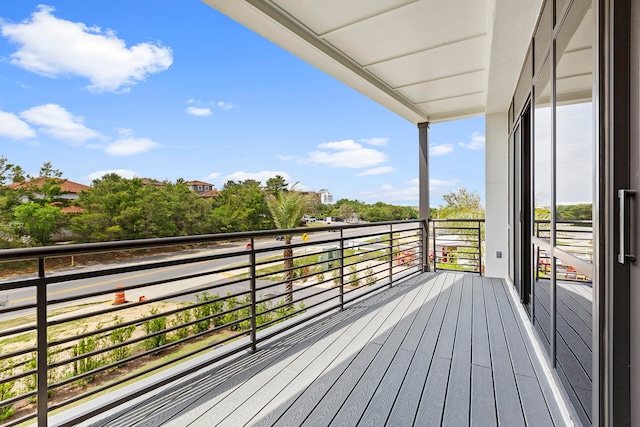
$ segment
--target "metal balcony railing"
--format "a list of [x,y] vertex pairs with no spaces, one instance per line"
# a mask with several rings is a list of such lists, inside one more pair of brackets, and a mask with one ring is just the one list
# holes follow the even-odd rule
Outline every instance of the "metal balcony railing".
[[[335,310],[406,277],[422,272],[425,223],[420,220],[382,223],[210,235],[7,250],[0,251],[2,269],[18,266],[22,274],[0,284],[0,425],[13,426],[37,418],[38,426],[46,426],[50,414],[124,385],[216,348],[216,356],[177,374],[168,375],[131,395],[122,395],[99,410],[107,410],[210,364],[246,350],[255,351],[263,341],[330,311]],[[93,256],[102,259],[98,264],[78,266],[79,259]],[[99,412],[80,413],[69,425],[88,419]],[[151,256],[145,251],[164,247],[165,253]],[[287,234],[292,237],[291,245],[280,239]]]
[[483,274],[482,247],[484,239],[484,219],[429,219],[430,233],[430,248],[429,261],[434,271],[441,270],[462,271]]
[[[581,260],[589,263],[593,263],[593,224],[592,220],[563,220],[559,219],[555,221],[556,225],[555,236],[555,246],[565,252]],[[552,269],[551,260],[549,253],[536,245],[535,249],[536,261],[535,279],[546,278],[550,278]],[[556,277],[565,281],[577,281],[581,282],[590,281],[590,278],[580,273],[573,267],[560,262],[556,264]],[[540,239],[551,244],[551,224],[549,219],[538,219],[534,221],[534,235]]]

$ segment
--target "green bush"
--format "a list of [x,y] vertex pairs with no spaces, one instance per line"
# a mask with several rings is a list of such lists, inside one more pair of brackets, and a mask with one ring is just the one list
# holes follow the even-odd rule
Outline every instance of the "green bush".
[[356,265],[351,265],[349,268],[349,285],[354,287],[358,287],[360,285],[360,281],[359,276]]
[[[190,309],[186,308],[179,312],[175,313],[174,317],[169,319],[169,324],[172,328],[177,326],[182,325],[189,323],[192,319],[192,314]],[[186,326],[176,329],[174,332],[176,340],[187,338],[189,336],[190,328]],[[182,306],[186,306],[188,304],[181,304]]]
[[[108,338],[112,346],[127,342],[132,336],[136,328],[136,325],[129,325],[129,326],[117,328],[111,331]],[[123,346],[118,348],[111,350],[110,354],[112,362],[116,362],[124,359],[130,356],[132,350],[127,346]],[[113,317],[114,325],[119,325],[123,323],[124,319],[118,316]]]
[[[101,355],[93,355],[73,361],[73,371],[72,375],[75,376],[88,372],[103,366],[106,362]],[[77,344],[73,345],[72,350],[74,357],[93,352],[101,348],[101,337],[94,335],[78,339]],[[92,375],[79,380],[79,384],[84,386],[94,380],[94,376]],[[97,329],[101,329],[101,325],[97,325]],[[86,327],[81,333],[86,333]]]
[[[0,401],[10,399],[16,396],[16,392],[14,391],[14,387],[16,382],[15,380],[9,381],[4,381],[4,378],[0,378]],[[12,404],[8,405],[0,406],[0,422],[12,416],[15,411]],[[0,361],[0,372],[9,377],[13,375],[13,368],[10,364],[10,362]]]
[[369,286],[375,284],[377,280],[375,274],[374,276],[374,271],[372,267],[368,267],[365,272],[366,272],[366,284]]
[[197,334],[208,330],[212,325],[217,326],[223,325],[226,322],[222,316],[218,316],[211,318],[210,316],[214,315],[223,311],[224,301],[214,301],[219,298],[219,294],[210,294],[206,291],[201,294],[196,294],[196,299],[198,303],[203,303],[211,301],[208,303],[196,306],[193,310],[195,319],[204,319],[198,322],[193,325],[193,331]]
[[336,286],[340,285],[340,270],[338,269],[336,269],[332,271],[332,275],[334,284]]
[[[144,321],[143,324],[145,329],[145,333],[148,335],[165,330],[167,326],[167,320],[166,316],[161,316]],[[149,350],[160,347],[167,343],[167,333],[162,333],[157,335],[150,337],[145,340],[145,348]],[[151,317],[160,313],[160,309],[157,307],[153,307],[149,313]]]

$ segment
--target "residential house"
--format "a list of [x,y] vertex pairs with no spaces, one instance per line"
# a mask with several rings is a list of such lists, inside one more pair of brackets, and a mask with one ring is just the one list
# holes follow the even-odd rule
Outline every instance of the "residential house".
[[[32,191],[35,198],[45,198],[44,194],[37,192],[42,190],[44,183],[49,180],[55,180],[60,186],[60,194],[55,196],[57,199],[72,200],[77,200],[81,192],[89,189],[90,187],[85,185],[61,178],[48,178],[43,177],[21,182],[17,182],[9,184],[8,187],[16,190],[20,190],[22,189]],[[29,200],[27,196],[25,196],[20,199],[24,202]]]
[[188,185],[190,189],[200,195],[209,192],[214,189],[214,185],[206,182],[195,180],[187,182]]

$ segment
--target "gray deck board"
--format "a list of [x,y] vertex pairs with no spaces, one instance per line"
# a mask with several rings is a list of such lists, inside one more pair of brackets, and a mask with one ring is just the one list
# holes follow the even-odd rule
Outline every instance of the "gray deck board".
[[517,426],[525,426],[524,417],[521,407],[518,390],[516,384],[511,358],[509,354],[503,326],[498,307],[493,286],[484,286],[485,301],[491,353],[494,384],[498,421],[500,425]]
[[558,409],[545,378],[540,378],[541,366],[533,354],[521,318],[516,314],[513,300],[505,282],[462,273],[438,272],[419,275],[314,322],[261,345],[259,352],[240,357],[209,373],[205,372],[192,382],[178,384],[151,402],[143,403],[98,425],[193,426],[355,426],[424,426],[559,425]]
[[[434,304],[433,311],[425,328],[416,352],[417,356],[413,359],[407,375],[402,385],[395,403],[388,420],[387,425],[392,426],[397,426],[412,425],[433,357],[437,340],[441,329],[442,323],[449,298],[450,293],[440,293]],[[444,284],[444,279],[441,284]]]
[[446,397],[443,421],[443,425],[462,426],[469,425],[469,417],[471,386],[471,343],[473,282],[471,276],[465,276],[464,281],[455,338],[454,349],[448,388]]
[[473,302],[472,309],[473,313],[472,346],[472,364],[489,368],[491,367],[491,363],[489,347],[488,334],[482,285],[482,279],[478,277],[473,277]]

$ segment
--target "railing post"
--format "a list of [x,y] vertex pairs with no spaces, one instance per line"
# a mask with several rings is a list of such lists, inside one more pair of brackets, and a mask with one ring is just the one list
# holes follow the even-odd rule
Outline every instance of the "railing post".
[[430,265],[429,252],[429,219],[423,219],[421,223],[422,225],[421,231],[422,237],[421,247],[422,257],[421,264],[422,262],[422,272],[429,272],[431,269]]
[[436,232],[436,222],[434,221],[432,222],[433,234],[432,232],[433,240],[433,255],[434,253],[433,261],[434,265],[433,267],[433,271],[436,272],[437,270],[437,261],[436,242],[436,237],[437,233]]
[[482,246],[481,237],[481,223],[478,219],[477,224],[478,228],[477,232],[478,240],[478,252],[479,260],[478,258],[479,273],[482,277],[482,253],[481,244]]
[[390,228],[389,235],[389,287],[392,287],[393,281],[393,226],[391,225],[388,227]]
[[43,279],[45,278],[45,258],[38,258],[38,267],[37,298],[36,318],[37,338],[37,413],[38,427],[47,427],[48,423],[48,380],[47,349],[48,345],[47,328],[47,289],[46,284]]
[[257,342],[256,336],[257,330],[257,323],[256,283],[256,266],[255,243],[253,236],[251,239],[250,264],[250,298],[251,302],[250,313],[251,320],[250,321],[250,336],[252,347],[251,346],[252,352],[256,352],[257,348],[256,342]]
[[340,229],[340,250],[339,271],[340,281],[339,288],[340,296],[339,294],[340,304],[340,311],[344,310],[344,240],[343,229]]

